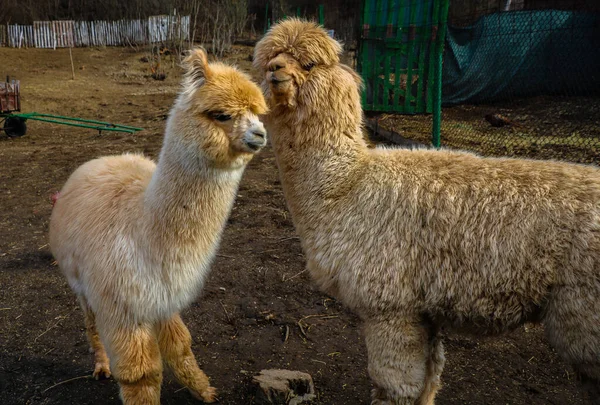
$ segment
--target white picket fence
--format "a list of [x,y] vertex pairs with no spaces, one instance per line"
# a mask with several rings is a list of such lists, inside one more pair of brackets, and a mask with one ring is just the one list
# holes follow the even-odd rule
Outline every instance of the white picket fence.
[[7,46],[14,47],[30,47],[34,46],[33,26],[23,25],[7,25],[6,28],[5,42]]
[[75,45],[73,33],[74,21],[56,21],[46,22],[36,21],[33,25],[34,48],[53,48],[74,47]]
[[18,48],[24,47],[47,48],[79,47],[96,46],[116,46],[139,45],[151,43],[161,43],[169,41],[189,40],[190,30],[190,16],[164,15],[162,16],[152,16],[147,19],[139,20],[97,21],[37,21],[30,25],[0,25],[0,46],[6,46]]

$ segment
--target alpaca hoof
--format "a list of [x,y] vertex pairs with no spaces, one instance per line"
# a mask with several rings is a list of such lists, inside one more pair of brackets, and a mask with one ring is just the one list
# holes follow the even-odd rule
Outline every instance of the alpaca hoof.
[[193,392],[192,393],[195,397],[202,400],[206,403],[211,403],[215,402],[218,398],[217,397],[217,392],[216,388],[210,386],[199,395]]
[[97,380],[105,378],[109,378],[111,375],[109,364],[101,362],[97,362],[95,366],[95,369],[93,373],[93,377]]

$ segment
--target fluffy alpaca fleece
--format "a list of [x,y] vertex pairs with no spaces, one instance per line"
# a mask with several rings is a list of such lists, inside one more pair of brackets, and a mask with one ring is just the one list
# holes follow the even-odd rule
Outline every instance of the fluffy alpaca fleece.
[[310,274],[322,290],[340,299],[363,319],[369,362],[369,373],[375,385],[372,404],[433,404],[445,359],[438,333],[441,327],[489,335],[512,329],[528,321],[543,321],[551,345],[597,390],[600,373],[600,170],[596,167],[555,162],[497,158],[482,158],[470,153],[435,150],[369,149],[361,135],[360,78],[349,67],[339,64],[340,45],[315,24],[294,19],[275,25],[255,47],[254,64],[264,77],[263,87],[272,111],[264,120],[272,140],[285,196],[304,249]]
[[158,165],[142,156],[129,154],[99,158],[86,163],[77,169],[66,182],[53,209],[50,224],[50,248],[71,287],[78,296],[84,311],[89,341],[96,357],[95,377],[109,376],[112,371],[120,385],[121,398],[125,404],[159,404],[163,360],[172,368],[177,378],[195,396],[209,403],[215,399],[215,390],[199,367],[190,349],[191,336],[177,313],[197,298],[208,272],[232,206],[243,171],[255,152],[266,144],[266,131],[257,116],[266,112],[266,104],[261,91],[247,76],[234,68],[218,63],[208,64],[205,52],[197,48],[183,61],[186,72],[183,89],[170,113]]

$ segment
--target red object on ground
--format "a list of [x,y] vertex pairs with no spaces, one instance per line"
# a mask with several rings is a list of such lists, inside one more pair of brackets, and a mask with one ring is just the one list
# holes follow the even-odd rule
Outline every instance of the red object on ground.
[[7,113],[15,111],[20,111],[20,96],[19,92],[20,88],[19,81],[14,81],[10,82],[0,82],[0,113]]

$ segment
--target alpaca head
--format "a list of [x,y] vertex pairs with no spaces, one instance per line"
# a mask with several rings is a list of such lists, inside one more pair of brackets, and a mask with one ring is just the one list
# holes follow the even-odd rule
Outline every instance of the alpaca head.
[[230,66],[217,62],[208,64],[207,53],[202,49],[193,49],[184,60],[183,65],[185,70],[184,87],[170,119],[170,126],[175,127],[167,131],[170,136],[177,136],[180,145],[193,153],[203,156],[211,163],[217,166],[238,166],[250,160],[251,156],[266,144],[266,131],[258,116],[267,113],[267,107],[261,91],[257,85],[252,82],[249,76]]
[[254,58],[254,66],[260,73],[263,80],[262,86],[271,106],[292,110],[301,108],[316,111],[333,111],[350,114],[354,118],[362,116],[360,98],[361,78],[349,67],[340,63],[339,55],[342,51],[341,44],[329,36],[322,27],[313,22],[292,18],[275,25],[255,47]]

